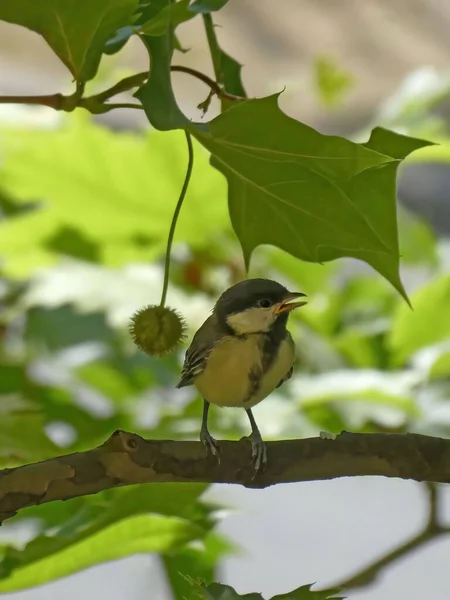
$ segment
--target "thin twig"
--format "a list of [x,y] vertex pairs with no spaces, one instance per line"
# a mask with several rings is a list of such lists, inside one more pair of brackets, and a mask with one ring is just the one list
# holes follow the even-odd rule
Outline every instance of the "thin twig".
[[435,483],[431,482],[426,482],[424,487],[428,490],[428,518],[423,530],[410,539],[371,563],[350,577],[340,581],[323,591],[330,591],[334,589],[338,589],[344,591],[351,589],[360,588],[368,586],[374,582],[385,568],[390,566],[404,556],[409,554],[420,547],[442,536],[450,534],[450,526],[440,524],[438,520],[439,516],[439,506],[441,499],[440,491]]
[[245,100],[246,98],[239,96],[234,95],[227,92],[221,87],[221,85],[203,73],[189,67],[174,65],[170,67],[172,72],[182,72],[190,75],[198,79],[210,87],[210,88],[219,98],[237,102]]
[[[102,114],[114,109],[120,109],[120,108],[144,110],[144,108],[142,105],[133,103],[107,103],[103,105],[101,109],[99,109],[98,113],[102,113]],[[94,113],[95,115],[95,111],[90,111]]]

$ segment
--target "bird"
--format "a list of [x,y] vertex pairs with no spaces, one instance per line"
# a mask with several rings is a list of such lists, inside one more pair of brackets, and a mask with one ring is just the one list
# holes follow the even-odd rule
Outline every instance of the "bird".
[[211,404],[223,407],[239,407],[245,409],[251,428],[252,463],[256,473],[267,466],[267,451],[251,409],[263,400],[275,389],[279,387],[292,376],[295,357],[295,345],[292,337],[286,327],[289,315],[293,309],[303,306],[308,302],[297,299],[307,297],[303,292],[291,292],[278,282],[268,279],[254,278],[244,280],[228,288],[217,300],[211,314],[196,332],[187,350],[177,388],[194,385],[203,399],[203,412],[200,439],[208,454],[215,455],[220,462],[220,445],[208,431],[208,412]]

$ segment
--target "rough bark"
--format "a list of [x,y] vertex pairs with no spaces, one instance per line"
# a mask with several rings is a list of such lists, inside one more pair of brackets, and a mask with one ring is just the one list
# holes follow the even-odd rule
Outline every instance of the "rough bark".
[[188,482],[233,483],[255,488],[263,488],[275,484],[329,479],[348,476],[372,475],[435,482],[450,482],[450,440],[414,434],[352,434],[345,431],[334,440],[316,438],[271,442],[267,443],[269,464],[267,470],[255,476],[251,464],[250,442],[245,438],[237,442],[221,441],[221,460],[219,465],[214,457],[206,457],[204,448],[199,442],[146,440],[137,435],[118,430],[103,444],[97,448],[83,452],[62,456],[37,463],[0,471],[0,522],[15,515],[17,511],[28,506],[92,494],[115,487],[141,483]]

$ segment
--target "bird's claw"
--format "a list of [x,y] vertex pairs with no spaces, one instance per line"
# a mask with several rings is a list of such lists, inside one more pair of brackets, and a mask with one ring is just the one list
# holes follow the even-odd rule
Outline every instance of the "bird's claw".
[[208,455],[211,454],[216,457],[219,464],[220,464],[220,446],[217,440],[213,438],[207,429],[202,429],[200,433],[200,440],[206,450]]
[[254,476],[260,471],[266,470],[267,462],[267,451],[266,446],[259,434],[252,433],[250,437],[251,444],[252,450],[252,463],[254,467],[255,471]]

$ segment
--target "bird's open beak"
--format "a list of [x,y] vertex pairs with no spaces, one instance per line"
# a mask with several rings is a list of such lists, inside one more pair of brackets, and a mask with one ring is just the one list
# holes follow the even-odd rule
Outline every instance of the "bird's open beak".
[[302,297],[306,297],[306,294],[297,292],[291,292],[275,310],[275,314],[277,315],[283,312],[292,310],[296,308],[301,307],[307,304],[307,301],[293,302],[298,298]]

